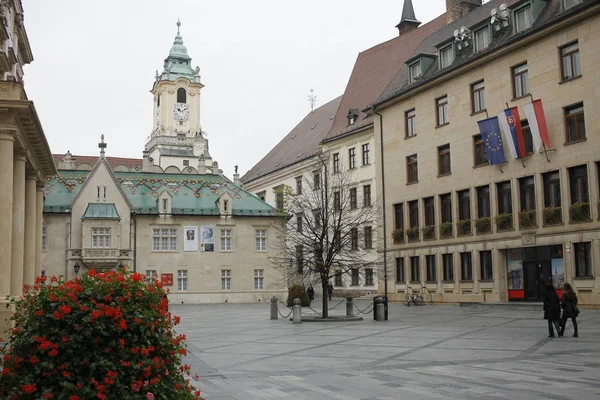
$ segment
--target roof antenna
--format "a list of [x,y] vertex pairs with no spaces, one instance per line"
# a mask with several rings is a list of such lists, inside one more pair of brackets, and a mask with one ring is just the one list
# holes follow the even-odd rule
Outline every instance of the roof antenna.
[[308,96],[308,100],[311,106],[311,111],[314,111],[316,104],[317,99],[315,95],[314,94],[314,90],[312,89],[310,89],[310,95]]

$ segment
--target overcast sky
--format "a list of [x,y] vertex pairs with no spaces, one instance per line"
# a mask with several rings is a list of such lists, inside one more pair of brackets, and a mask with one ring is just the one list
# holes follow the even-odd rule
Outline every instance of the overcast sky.
[[[34,63],[25,67],[25,87],[29,98],[34,102],[52,152],[64,154],[68,150],[77,155],[97,155],[100,135],[105,134],[108,156],[141,158],[144,145],[152,127],[152,97],[150,93],[156,69],[161,70],[176,33],[176,18],[182,19],[181,34],[194,66],[200,66],[203,85],[201,112],[202,128],[208,132],[211,154],[230,178],[236,163],[242,175],[257,162],[311,110],[307,97],[313,88],[319,106],[343,93],[358,53],[397,35],[396,25],[401,17],[403,0],[378,0],[371,2],[360,0],[233,0],[227,1],[181,0],[177,1],[153,0],[23,0],[26,28],[34,56]],[[413,0],[417,18],[424,23],[445,12],[445,0]]]

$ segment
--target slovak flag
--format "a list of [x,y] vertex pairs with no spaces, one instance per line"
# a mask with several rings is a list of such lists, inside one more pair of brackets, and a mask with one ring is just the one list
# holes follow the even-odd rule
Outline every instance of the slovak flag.
[[548,148],[550,148],[550,144],[546,120],[541,100],[538,99],[523,105],[524,109],[529,125],[532,136],[535,151],[539,151],[543,143]]
[[524,158],[526,155],[525,143],[519,113],[517,107],[513,107],[504,110],[498,114],[499,123],[502,129],[507,146],[513,158]]

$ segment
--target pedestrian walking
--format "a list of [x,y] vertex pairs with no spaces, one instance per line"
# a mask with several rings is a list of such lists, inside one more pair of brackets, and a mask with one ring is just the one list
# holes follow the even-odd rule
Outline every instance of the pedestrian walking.
[[562,303],[562,311],[563,309],[561,324],[561,331],[559,332],[559,336],[563,336],[565,331],[566,323],[569,318],[572,320],[574,331],[573,337],[578,337],[578,325],[576,319],[580,312],[577,306],[578,300],[576,295],[569,283],[565,283],[563,288]]
[[328,297],[330,301],[332,300],[332,296],[334,288],[334,287],[330,281],[327,288],[328,296]]
[[554,289],[553,284],[547,284],[543,298],[544,316],[548,323],[548,327],[549,337],[555,337],[554,330],[555,328],[557,335],[561,336],[560,313],[560,301],[558,295]]
[[306,291],[310,301],[313,301],[314,299],[314,289],[311,284],[309,286]]

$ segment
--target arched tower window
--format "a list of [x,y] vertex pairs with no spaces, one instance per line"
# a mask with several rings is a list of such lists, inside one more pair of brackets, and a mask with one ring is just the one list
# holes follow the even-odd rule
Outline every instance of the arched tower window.
[[186,103],[186,90],[183,88],[179,88],[177,91],[177,103]]
[[160,94],[158,94],[157,101],[157,107],[161,106],[160,105],[160,101],[161,99]]

